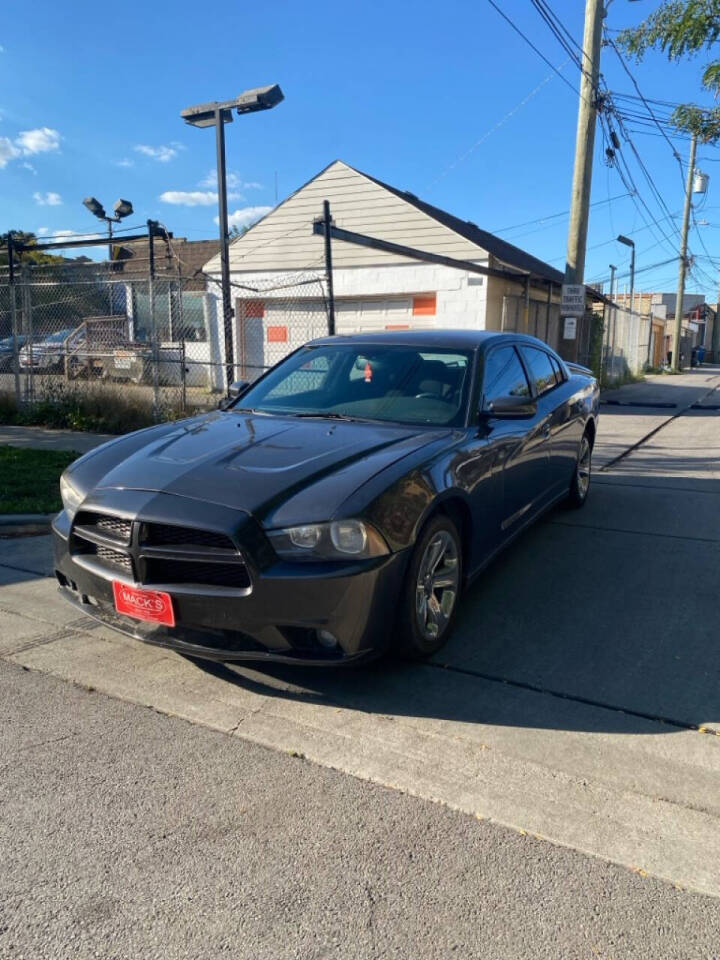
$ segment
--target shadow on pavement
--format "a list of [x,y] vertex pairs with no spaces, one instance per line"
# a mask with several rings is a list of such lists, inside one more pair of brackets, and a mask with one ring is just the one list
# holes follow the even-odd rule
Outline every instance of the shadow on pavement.
[[[403,664],[388,659],[354,670],[315,670],[297,667],[248,667],[197,662],[206,671],[264,695],[322,703],[381,714],[426,717],[462,722],[609,732],[671,732],[686,726],[720,725],[720,645],[716,642],[720,599],[717,574],[720,545],[719,483],[682,477],[682,496],[668,499],[667,490],[598,484],[584,512],[557,510],[510,547],[465,594],[453,638],[429,665]],[[707,514],[710,537],[703,539],[703,513]]]

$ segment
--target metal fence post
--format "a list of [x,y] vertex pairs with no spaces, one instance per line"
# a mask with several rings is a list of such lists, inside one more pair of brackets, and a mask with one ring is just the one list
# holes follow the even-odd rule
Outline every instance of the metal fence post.
[[160,406],[159,399],[159,351],[154,282],[155,278],[154,247],[154,233],[155,225],[153,221],[147,220],[148,233],[149,257],[148,296],[152,345],[152,374],[153,396],[153,419],[158,423]]
[[26,350],[29,363],[25,377],[25,400],[30,403],[34,398],[34,379],[35,375],[34,364],[34,353],[33,349],[34,343],[33,330],[32,301],[30,283],[30,266],[24,263],[21,267],[21,296],[23,320],[22,325],[25,338],[24,346]]
[[336,324],[332,256],[330,227],[332,223],[330,208],[330,204],[328,200],[324,200],[323,205],[324,240],[325,263],[328,291],[328,334],[333,337],[336,332]]
[[13,237],[12,232],[8,232],[7,238],[9,271],[8,276],[8,286],[13,343],[13,370],[14,378],[15,400],[18,407],[21,403],[21,396],[19,362],[19,350],[16,301]]

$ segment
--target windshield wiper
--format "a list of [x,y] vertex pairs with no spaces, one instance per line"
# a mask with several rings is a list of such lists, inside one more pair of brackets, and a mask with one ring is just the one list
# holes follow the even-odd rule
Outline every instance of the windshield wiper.
[[291,414],[291,415],[297,418],[308,418],[331,419],[347,421],[352,421],[356,419],[345,414],[334,412],[302,412]]
[[231,407],[230,410],[236,413],[249,413],[259,415],[265,415],[270,416],[274,415],[272,412],[256,408]]

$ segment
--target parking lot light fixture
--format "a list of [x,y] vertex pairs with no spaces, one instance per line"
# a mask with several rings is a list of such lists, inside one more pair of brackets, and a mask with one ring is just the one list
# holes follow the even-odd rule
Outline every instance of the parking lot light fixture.
[[90,196],[83,199],[83,204],[93,215],[107,224],[109,244],[108,247],[109,260],[113,259],[112,248],[112,224],[121,222],[126,217],[133,213],[133,207],[131,202],[125,199],[120,198],[116,202],[113,209],[115,215],[112,217],[107,214],[102,204],[94,196]]
[[234,366],[233,315],[230,287],[229,252],[229,236],[224,125],[233,121],[233,110],[239,115],[271,109],[285,98],[279,85],[274,84],[245,91],[230,101],[213,101],[189,107],[181,111],[181,118],[189,125],[202,128],[215,126],[216,131],[217,171],[220,251],[221,267],[221,287],[223,307],[223,322],[226,372],[225,385],[229,395],[230,385],[235,381]]

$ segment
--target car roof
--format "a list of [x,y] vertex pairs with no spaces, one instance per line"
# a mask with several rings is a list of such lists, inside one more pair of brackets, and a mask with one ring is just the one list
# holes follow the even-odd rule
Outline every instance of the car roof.
[[554,353],[547,344],[534,337],[522,333],[466,329],[446,329],[414,330],[413,329],[342,334],[315,339],[309,342],[314,346],[336,344],[381,345],[397,345],[419,347],[474,350],[483,345],[505,341],[511,342],[517,341],[540,346]]

